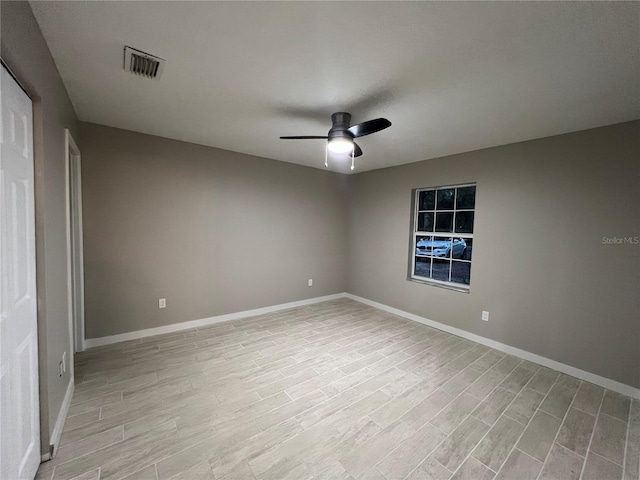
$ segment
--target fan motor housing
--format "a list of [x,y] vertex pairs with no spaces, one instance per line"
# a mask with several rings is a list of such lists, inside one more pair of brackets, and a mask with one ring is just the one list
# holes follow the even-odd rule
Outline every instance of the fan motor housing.
[[328,133],[329,140],[339,138],[345,138],[350,140],[354,140],[354,135],[348,130],[350,126],[351,119],[351,115],[346,112],[337,112],[331,115],[332,121],[332,127]]
[[328,136],[328,140],[330,141],[335,139],[342,138],[352,141],[353,141],[354,137],[352,133],[347,130],[337,130],[333,129],[329,131]]

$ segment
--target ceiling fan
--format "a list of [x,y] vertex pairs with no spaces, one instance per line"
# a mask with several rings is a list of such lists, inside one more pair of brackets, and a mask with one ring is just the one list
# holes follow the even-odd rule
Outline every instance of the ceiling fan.
[[[354,167],[353,159],[362,155],[362,149],[355,143],[354,139],[378,132],[391,126],[391,122],[384,118],[379,118],[367,121],[350,127],[351,115],[345,112],[337,112],[331,115],[332,124],[331,128],[326,136],[281,136],[280,139],[327,139],[327,150],[339,154],[349,154],[352,158],[352,171]],[[325,156],[325,166],[327,166],[327,160]]]

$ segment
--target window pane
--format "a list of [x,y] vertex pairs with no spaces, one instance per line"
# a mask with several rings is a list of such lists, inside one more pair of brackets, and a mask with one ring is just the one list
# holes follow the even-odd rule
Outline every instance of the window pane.
[[461,238],[453,238],[452,243],[451,241],[452,247],[451,249],[452,253],[452,257],[456,259],[460,259],[464,256],[464,252],[466,248],[466,244],[465,239]]
[[436,212],[436,225],[435,232],[453,232],[453,213],[444,213]]
[[423,212],[418,214],[418,231],[432,232],[434,227],[434,216],[433,212]]
[[452,243],[452,239],[449,237],[433,237],[433,241],[431,241],[428,247],[431,255],[438,258],[451,258]]
[[419,197],[419,210],[435,210],[435,190],[429,190],[420,192]]
[[475,198],[476,186],[471,186],[467,187],[457,188],[456,209],[475,209]]
[[454,195],[455,189],[442,189],[437,191],[437,209],[440,210],[447,209],[452,210],[453,208]]
[[470,275],[471,263],[467,262],[463,262],[453,261],[451,268],[451,281],[457,283],[466,284],[470,284]]
[[455,223],[455,231],[458,233],[473,233],[474,211],[466,211],[464,212],[456,212]]
[[416,240],[416,250],[415,255],[431,255],[433,243],[433,237],[429,236],[418,236]]
[[464,260],[471,260],[472,256],[472,253],[473,239],[464,239],[465,245],[464,251],[462,256],[461,259]]
[[426,278],[431,278],[431,259],[424,257],[415,257],[415,264],[414,275]]
[[434,258],[432,268],[432,278],[436,280],[449,281],[450,265],[451,262],[447,260],[440,260]]

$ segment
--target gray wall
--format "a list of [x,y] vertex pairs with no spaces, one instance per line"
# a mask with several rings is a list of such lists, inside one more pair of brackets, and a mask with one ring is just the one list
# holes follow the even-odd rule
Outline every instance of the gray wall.
[[[350,229],[350,259],[347,290],[354,294],[440,322],[636,387],[640,387],[640,244],[603,245],[602,237],[640,236],[640,122],[634,122],[499,147],[358,174],[351,178]],[[477,181],[475,232],[470,294],[407,281],[412,188],[457,184]],[[482,310],[491,311],[489,323],[480,320]]]
[[[94,338],[346,291],[508,344],[636,387],[640,386],[640,245],[603,245],[602,237],[640,236],[640,121],[357,174],[350,177],[226,151],[85,123],[80,124],[82,142],[87,338]],[[462,293],[407,281],[411,188],[477,182],[477,203],[471,292]],[[167,297],[168,307],[160,311],[156,305],[159,297]],[[480,321],[481,310],[491,311],[489,323]],[[307,278],[314,278],[314,287],[306,287]]]
[[66,350],[69,359],[72,348],[69,337],[67,275],[65,174],[65,128],[69,128],[77,141],[77,118],[44,39],[27,2],[15,2],[1,1],[0,6],[1,28],[1,53],[2,57],[26,89],[33,100],[34,110],[34,148],[36,200],[36,262],[37,270],[41,413],[41,452],[48,452],[50,438],[70,380],[70,369],[62,377],[58,377],[58,364]]
[[[321,296],[345,291],[347,252],[346,176],[307,167],[81,122],[81,136],[84,236],[86,338],[100,337]],[[158,309],[158,298],[167,298],[167,309]],[[313,287],[306,286],[308,278],[313,278]]]

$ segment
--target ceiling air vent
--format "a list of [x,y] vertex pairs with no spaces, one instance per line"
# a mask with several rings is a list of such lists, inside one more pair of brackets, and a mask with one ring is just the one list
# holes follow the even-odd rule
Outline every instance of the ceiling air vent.
[[159,79],[163,71],[165,60],[160,58],[127,46],[125,46],[124,53],[124,69],[138,75],[152,79]]

